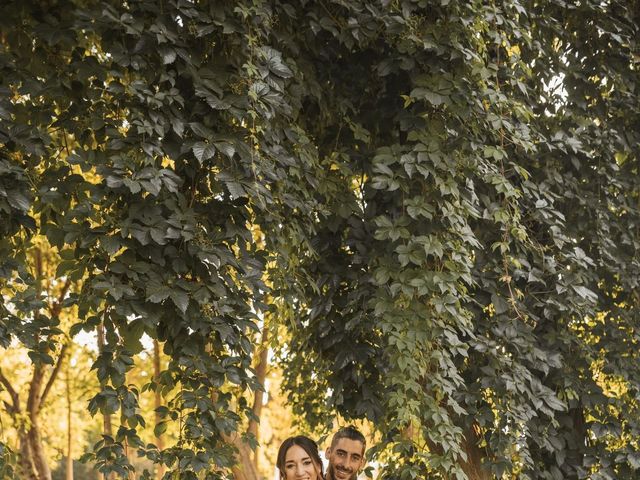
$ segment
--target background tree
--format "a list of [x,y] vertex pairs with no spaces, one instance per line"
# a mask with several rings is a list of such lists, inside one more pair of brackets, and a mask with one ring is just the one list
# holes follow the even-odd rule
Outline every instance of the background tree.
[[18,337],[29,350],[29,357],[33,364],[30,374],[30,380],[17,387],[0,368],[0,382],[10,397],[10,401],[5,402],[5,406],[18,430],[21,474],[26,478],[51,479],[51,474],[44,450],[40,418],[42,409],[65,361],[68,344],[62,337],[63,331],[58,327],[61,322],[61,313],[72,283],[71,278],[61,281],[50,273],[55,266],[54,258],[45,244],[36,244],[27,254],[30,270],[6,292],[11,299],[6,305],[13,311],[9,320],[19,329]]

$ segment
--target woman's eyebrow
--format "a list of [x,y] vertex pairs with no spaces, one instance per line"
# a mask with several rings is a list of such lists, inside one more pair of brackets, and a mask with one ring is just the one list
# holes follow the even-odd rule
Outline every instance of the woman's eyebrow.
[[[285,462],[285,465],[291,464],[295,464],[295,460],[290,460]],[[302,461],[310,459],[310,457],[308,456],[304,457],[303,456],[300,460]]]

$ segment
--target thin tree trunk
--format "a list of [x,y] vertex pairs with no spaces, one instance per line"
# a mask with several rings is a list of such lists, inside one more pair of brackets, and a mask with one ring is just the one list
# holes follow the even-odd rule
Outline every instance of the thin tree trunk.
[[67,411],[67,447],[66,470],[66,480],[74,480],[72,449],[72,411],[71,388],[70,381],[71,379],[69,369],[69,361],[66,364],[66,389]]
[[44,376],[44,365],[37,363],[34,367],[34,371],[29,389],[29,395],[27,401],[27,412],[29,417],[30,423],[27,436],[33,461],[37,474],[39,480],[51,480],[51,472],[44,451],[38,418],[41,402],[41,393]]
[[[26,409],[30,422],[27,433],[27,438],[32,459],[33,464],[35,468],[38,480],[51,480],[51,472],[44,451],[38,419],[42,398],[42,393],[45,371],[45,366],[41,363],[35,363],[31,381],[29,385],[29,390]],[[38,297],[41,293],[43,278],[43,261],[41,249],[36,248],[34,252],[35,258],[34,260],[38,293]],[[48,387],[50,382],[46,382]]]
[[5,402],[5,408],[8,414],[11,415],[18,432],[19,448],[19,457],[18,461],[21,477],[26,480],[38,480],[38,476],[35,467],[29,438],[27,429],[21,416],[22,413],[19,396],[17,392],[9,381],[0,369],[0,382],[11,398],[11,403]]
[[[233,444],[238,450],[238,461],[232,468],[232,472],[234,480],[261,480],[261,477],[251,458],[251,450],[247,444],[243,442],[240,435],[236,432],[233,436],[222,433],[222,436],[225,442],[229,444]],[[217,392],[212,392],[211,397],[215,404],[217,396]]]
[[[103,434],[113,438],[113,434],[112,423],[110,414],[105,414],[107,415],[103,415]],[[107,474],[105,472],[104,477],[105,480],[115,480],[115,473]]]
[[[103,323],[100,323],[97,334],[98,345],[99,353],[103,353],[102,352],[104,348],[105,340],[104,327]],[[111,414],[105,414],[103,420],[103,432],[105,435],[112,436],[112,429]]]
[[[103,352],[105,343],[104,323],[102,321],[98,327],[97,332],[98,350],[100,355]],[[112,423],[110,414],[103,414],[103,434],[110,437],[113,437]],[[106,480],[113,480],[116,476],[113,474],[107,474],[105,473],[103,478]],[[104,314],[106,317],[106,309]],[[101,383],[101,387],[103,386]]]
[[[24,434],[20,438],[21,456],[29,457],[29,461],[23,461],[24,467],[27,471],[27,475],[31,476],[35,469],[35,477],[39,480],[52,480],[51,472],[44,449],[39,421],[40,411],[58,375],[66,355],[67,345],[62,345],[62,347],[48,380],[45,382],[46,365],[39,363],[34,364],[33,374],[29,387],[26,409],[30,424]],[[58,318],[62,309],[64,299],[71,285],[71,280],[67,279],[54,303],[48,307],[51,318]],[[35,273],[39,294],[41,294],[43,274],[43,261],[41,249],[35,248]],[[19,411],[19,401],[13,406]],[[4,385],[6,380],[3,375],[1,380]],[[49,340],[54,339],[50,335]]]
[[[127,438],[125,438],[124,441],[124,452],[128,463],[131,464],[131,452],[129,447]],[[131,480],[134,478],[134,473],[130,471],[129,471],[127,475],[127,478]],[[121,424],[123,423],[123,419],[121,417]]]
[[482,465],[482,460],[485,454],[479,446],[480,439],[479,432],[479,427],[474,425],[466,432],[464,445],[467,455],[467,461],[461,461],[462,470],[467,474],[469,480],[492,480],[491,472]]
[[19,433],[19,466],[21,474],[20,478],[24,478],[24,480],[38,480],[38,479],[33,462],[27,432],[22,429]]
[[240,435],[236,434],[234,438],[224,436],[225,441],[234,445],[238,450],[238,463],[232,467],[232,473],[235,480],[260,480],[260,475],[251,458],[251,454],[252,452],[250,448],[246,443],[242,442]]
[[[154,394],[154,402],[156,411],[155,416],[155,423],[156,427],[160,423],[162,419],[157,409],[162,406],[162,399],[158,385],[161,370],[160,353],[160,346],[158,341],[154,339],[153,346],[153,355],[154,381],[156,384],[156,388]],[[155,476],[156,480],[160,480],[164,474],[165,469],[163,464],[157,464],[156,466]],[[159,451],[164,450],[164,438],[162,434],[157,437],[156,445]]]
[[31,417],[31,426],[28,435],[30,447],[32,452],[33,460],[38,476],[38,480],[51,480],[51,472],[46,457],[43,446],[40,429],[37,417]]
[[18,462],[18,466],[21,478],[25,480],[38,480],[38,476],[34,465],[32,453],[28,436],[28,432],[21,417],[20,400],[18,394],[11,384],[0,370],[0,383],[8,393],[12,399],[12,403],[4,402],[5,408],[7,412],[12,418],[17,430],[19,443]]
[[[474,425],[466,431],[462,447],[464,448],[467,456],[467,461],[459,459],[460,466],[467,476],[469,480],[491,480],[492,477],[490,471],[483,467],[482,460],[484,457],[484,451],[478,446],[480,439],[478,425]],[[431,451],[440,455],[444,453],[442,447],[434,443],[428,439],[426,439],[428,446]]]
[[45,372],[45,367],[42,363],[34,365],[34,371],[29,387],[29,392],[27,402],[27,411],[30,421],[30,425],[27,434],[31,456],[39,480],[51,480],[51,472],[44,449],[39,421],[39,416],[41,407],[48,395],[58,375],[66,355],[67,345],[63,345],[53,369],[47,382],[44,382]]
[[573,424],[573,431],[567,446],[567,459],[571,461],[566,463],[573,465],[582,465],[584,457],[584,447],[587,441],[589,443],[589,437],[582,405],[581,404],[576,407],[570,408],[568,412]]
[[[265,385],[266,376],[268,368],[268,344],[269,332],[267,327],[263,324],[262,336],[261,340],[259,362],[256,368],[256,376],[258,381],[261,385]],[[256,390],[254,393],[254,400],[252,409],[254,414],[258,419],[262,415],[264,392],[260,390]],[[248,426],[248,433],[252,434],[259,441],[259,423],[256,419],[251,419]],[[258,461],[257,449],[254,455],[253,454],[254,465],[257,469]]]

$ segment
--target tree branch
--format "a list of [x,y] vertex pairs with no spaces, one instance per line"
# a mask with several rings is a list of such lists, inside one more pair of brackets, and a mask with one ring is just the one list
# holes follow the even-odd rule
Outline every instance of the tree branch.
[[19,398],[18,394],[9,381],[4,375],[0,368],[0,382],[5,388],[9,394],[12,400],[13,404],[13,409],[14,413],[18,413],[20,410],[20,405]]
[[71,285],[71,280],[67,277],[62,289],[57,299],[50,308],[50,314],[52,318],[58,317],[62,308],[62,304],[67,293]]
[[[260,352],[258,362],[256,366],[256,376],[259,383],[264,386],[268,367],[269,335],[269,330],[267,325],[263,325],[261,341],[260,345],[255,349]],[[254,393],[254,401],[252,409],[255,416],[259,418],[261,416],[263,404],[263,390],[257,389]],[[258,438],[259,428],[258,421],[252,418],[249,422],[247,432],[253,434],[256,439]]]
[[43,275],[43,270],[42,253],[40,248],[36,248],[35,251],[35,259],[36,279],[38,280],[42,279]]
[[40,399],[40,389],[42,384],[42,380],[44,376],[44,366],[40,363],[34,363],[34,368],[32,378],[29,387],[29,392],[27,400],[27,411],[31,417],[32,416],[36,415],[40,407],[39,401]]
[[58,375],[65,357],[68,348],[68,344],[66,342],[62,347],[59,355],[55,365],[41,396],[38,403],[38,410],[44,402],[50,390]]
[[20,412],[18,411],[16,411],[15,406],[6,401],[1,402],[3,403],[6,411],[12,416]]

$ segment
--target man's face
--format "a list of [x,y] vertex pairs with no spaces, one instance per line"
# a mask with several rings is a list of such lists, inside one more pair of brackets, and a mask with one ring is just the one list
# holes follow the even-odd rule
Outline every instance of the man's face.
[[328,472],[331,480],[355,480],[359,471],[364,465],[364,445],[360,441],[344,438],[340,438],[330,447],[325,451],[325,456],[328,460]]

